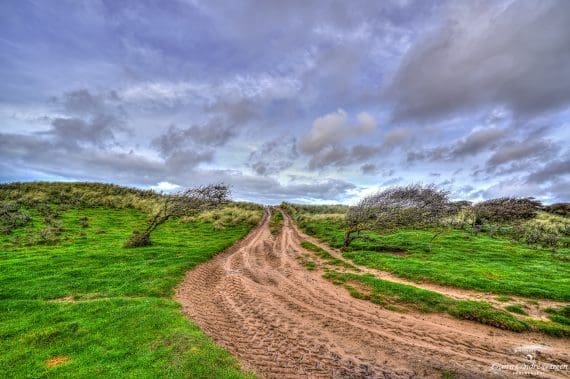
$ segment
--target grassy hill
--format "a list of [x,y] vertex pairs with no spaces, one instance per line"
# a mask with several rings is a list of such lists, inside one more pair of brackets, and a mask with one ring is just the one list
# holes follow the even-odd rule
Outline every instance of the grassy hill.
[[249,204],[236,204],[189,219],[173,219],[156,229],[152,246],[133,249],[124,248],[123,244],[132,232],[144,226],[161,196],[153,192],[102,184],[76,183],[16,183],[0,186],[0,203],[4,213],[0,238],[0,372],[9,372],[15,377],[73,376],[78,377],[240,377],[249,375],[241,371],[236,360],[219,347],[183,316],[177,303],[171,299],[175,285],[180,281],[185,271],[210,258],[246,235],[262,216],[262,208]]

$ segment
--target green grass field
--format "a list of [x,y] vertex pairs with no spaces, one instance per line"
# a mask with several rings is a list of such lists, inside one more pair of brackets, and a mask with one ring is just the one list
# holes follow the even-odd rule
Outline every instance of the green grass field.
[[[34,217],[28,224],[0,237],[0,372],[9,373],[13,377],[130,377],[145,378],[168,377],[241,377],[250,375],[240,371],[237,361],[214,343],[183,315],[178,304],[172,300],[173,289],[181,280],[185,271],[206,260],[246,235],[253,224],[247,223],[217,227],[212,223],[197,220],[187,223],[171,219],[152,235],[153,246],[128,250],[123,244],[133,230],[142,228],[148,218],[143,212],[133,209],[82,208],[62,211],[59,220],[64,230],[53,244],[41,244],[36,237],[44,226],[40,217]],[[79,220],[86,217],[88,222]]]
[[[375,233],[365,233],[367,238],[355,240],[343,255],[357,264],[391,272],[404,278],[419,281],[425,280],[446,285],[501,294],[570,301],[570,249],[562,248],[554,251],[513,241],[503,238],[496,238],[483,234],[476,235],[460,230],[452,230],[435,239],[431,252],[429,249],[429,240],[434,233],[425,230],[411,231],[402,230],[384,237]],[[333,247],[341,248],[343,240],[342,221],[338,219],[314,218],[299,222],[303,230]]]

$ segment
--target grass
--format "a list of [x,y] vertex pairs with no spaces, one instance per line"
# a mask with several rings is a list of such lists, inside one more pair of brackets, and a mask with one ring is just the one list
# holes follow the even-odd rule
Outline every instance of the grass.
[[[137,377],[145,378],[162,377],[194,377],[207,378],[214,377],[237,378],[242,377],[236,360],[226,352],[218,347],[195,326],[182,317],[179,307],[173,301],[150,297],[137,299],[124,299],[116,298],[75,303],[48,303],[36,300],[18,300],[0,301],[0,371],[12,377]],[[63,362],[50,367],[49,362],[55,358]]]
[[311,271],[315,270],[316,268],[316,263],[314,261],[310,260],[306,260],[305,262],[304,260],[304,267]]
[[173,289],[187,270],[204,261],[246,235],[252,226],[248,222],[216,228],[212,222],[195,220],[186,224],[174,219],[159,227],[152,236],[153,246],[126,250],[122,245],[132,231],[143,227],[147,218],[143,212],[133,209],[83,208],[62,211],[58,220],[63,230],[51,244],[38,244],[36,236],[44,226],[40,218],[34,216],[32,221],[8,235],[0,235],[0,371],[15,377],[71,376],[76,377],[241,377],[249,375],[240,371],[237,361],[214,343],[182,314],[178,303],[172,300]]
[[505,306],[505,309],[510,312],[513,313],[524,315],[528,315],[528,313],[524,308],[522,305],[516,304],[513,304]]
[[350,268],[353,269],[358,270],[358,268],[340,259],[335,257],[325,250],[314,244],[305,240],[301,242],[301,246],[305,249],[313,252],[319,257],[324,260],[329,264],[340,267]]
[[350,293],[354,297],[370,301],[391,310],[402,311],[411,310],[429,313],[446,313],[455,318],[469,320],[511,331],[520,332],[531,330],[562,337],[570,337],[570,327],[557,322],[547,322],[529,319],[520,319],[503,310],[496,309],[487,303],[479,301],[456,300],[442,294],[412,286],[379,279],[369,274],[342,273],[333,271],[329,271],[323,276],[335,284],[344,286]]
[[[404,278],[420,281],[425,280],[441,284],[494,293],[501,295],[517,295],[535,298],[545,298],[570,302],[570,249],[566,248],[560,249],[556,252],[500,238],[493,238],[485,234],[476,235],[460,230],[452,230],[441,236],[434,243],[431,252],[428,247],[432,232],[423,230],[402,230],[384,237],[375,233],[366,233],[366,239],[356,239],[343,255],[351,260],[356,264],[391,272]],[[337,248],[342,247],[343,235],[342,222],[335,219],[326,220],[311,219],[301,221],[300,225],[305,232]],[[387,254],[388,250],[407,251],[405,255]]]
[[[365,299],[393,310],[402,310],[409,309],[429,313],[447,313],[456,318],[472,320],[499,328],[519,332],[528,330],[528,325],[506,312],[492,308],[489,304],[477,301],[464,301],[456,300],[442,294],[408,285],[393,282],[380,279],[368,274],[342,273],[331,271],[323,276],[336,284],[343,284],[353,296]],[[369,291],[366,295],[362,293],[362,286]],[[354,287],[354,283],[360,287],[360,291]]]
[[273,208],[271,212],[271,215],[269,225],[271,233],[271,234],[276,235],[279,233],[283,225],[284,220],[282,212],[277,208]]
[[545,310],[549,315],[550,320],[566,325],[570,326],[570,305],[568,305],[563,307],[557,308],[549,308]]

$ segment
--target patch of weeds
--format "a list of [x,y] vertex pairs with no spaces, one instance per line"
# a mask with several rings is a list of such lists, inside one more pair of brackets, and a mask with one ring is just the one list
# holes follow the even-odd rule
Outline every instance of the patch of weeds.
[[508,313],[494,308],[487,303],[476,301],[455,301],[455,304],[447,310],[449,314],[457,318],[470,320],[502,329],[520,332],[528,330],[529,328],[527,324]]
[[[398,310],[407,309],[433,313],[447,313],[456,318],[470,320],[502,329],[520,332],[530,329],[528,325],[507,312],[494,308],[486,302],[456,300],[436,292],[422,289],[412,286],[379,279],[371,275],[362,275],[350,273],[344,273],[329,271],[323,276],[335,284],[345,286],[354,297],[369,300],[391,310]],[[369,290],[367,296],[363,296],[362,285],[368,286]],[[354,283],[360,284],[357,288]]]
[[284,218],[282,212],[277,208],[273,208],[271,214],[269,225],[270,229],[272,235],[276,235],[280,232],[283,225]]
[[510,312],[513,313],[524,315],[528,315],[528,312],[524,309],[522,305],[518,304],[516,304],[506,305],[505,309]]
[[570,305],[569,305],[558,308],[548,308],[544,311],[550,315],[548,316],[550,320],[564,325],[570,325]]
[[301,242],[301,246],[305,249],[313,252],[319,257],[327,262],[327,263],[338,267],[342,267],[355,270],[360,271],[357,267],[346,262],[340,259],[335,257],[331,254],[325,250],[308,241],[305,240]]
[[512,298],[508,296],[502,295],[497,297],[496,296],[496,300],[502,302],[507,302],[512,300]]
[[557,322],[549,321],[536,320],[532,319],[526,319],[527,322],[533,330],[549,335],[556,337],[566,337],[566,338],[570,337],[570,326],[565,324],[561,324]]

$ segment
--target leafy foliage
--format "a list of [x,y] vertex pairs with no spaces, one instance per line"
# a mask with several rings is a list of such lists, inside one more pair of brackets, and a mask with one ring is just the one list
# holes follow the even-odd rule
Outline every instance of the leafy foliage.
[[448,192],[438,189],[434,186],[408,185],[410,186],[394,187],[363,198],[356,206],[349,208],[345,222],[345,229],[344,248],[348,247],[354,239],[360,237],[360,232],[364,230],[372,230],[383,233],[389,233],[401,228],[435,228],[443,225],[444,219],[455,211],[448,198]]

